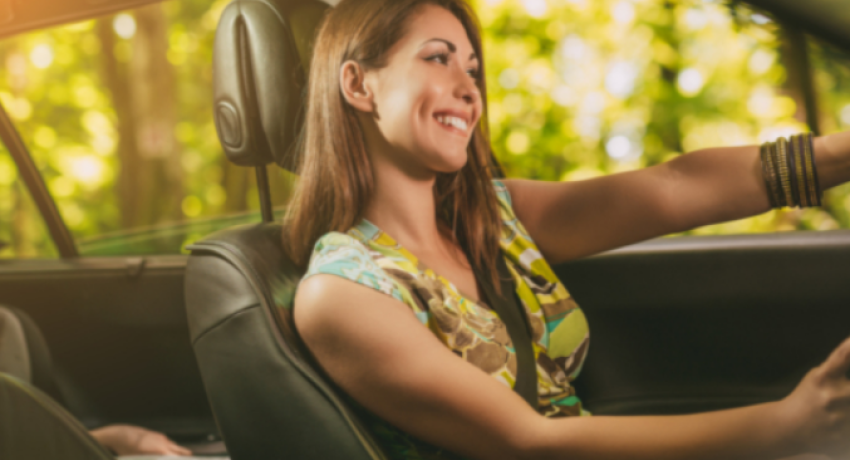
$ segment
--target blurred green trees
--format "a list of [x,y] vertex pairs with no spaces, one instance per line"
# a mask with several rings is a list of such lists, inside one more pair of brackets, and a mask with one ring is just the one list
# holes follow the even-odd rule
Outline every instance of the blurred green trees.
[[[807,129],[801,91],[788,76],[788,69],[797,70],[783,55],[783,31],[767,16],[737,3],[733,5],[712,1],[604,0],[476,0],[477,7],[486,31],[485,51],[493,144],[509,175],[554,180],[574,180],[654,165],[686,152],[709,147],[755,144]],[[850,226],[846,204],[849,188],[841,187],[827,195],[825,209],[773,211],[757,217],[698,229],[687,233],[698,234],[760,232],[802,229],[826,229]],[[847,55],[812,43],[825,133],[850,127],[850,99],[848,73],[850,62]]]
[[[217,139],[211,112],[212,46],[218,18],[227,1],[171,1],[99,19],[21,35],[0,41],[0,99],[17,126],[44,177],[70,230],[82,245],[131,229],[138,232],[152,226],[167,227],[179,221],[201,219],[258,209],[253,170],[231,166],[222,155]],[[271,177],[277,203],[284,204],[289,192],[290,176],[277,170]],[[16,255],[32,255],[35,233],[10,238],[17,245]],[[138,250],[173,252],[185,241],[168,238],[165,247]],[[10,174],[15,171],[7,157],[0,160],[9,164]],[[19,187],[10,190],[10,195],[19,195]],[[0,224],[7,220],[9,215],[0,215]],[[188,234],[187,239],[197,238],[201,234]],[[34,208],[27,215],[37,218]]]
[[[806,129],[800,91],[788,74],[797,68],[784,56],[781,29],[767,16],[742,6],[711,1],[615,0],[474,0],[483,25],[492,143],[509,176],[553,180],[578,180],[657,164],[688,151],[715,146],[753,144]],[[173,0],[107,17],[0,40],[0,101],[12,117],[36,161],[70,229],[84,246],[112,234],[257,210],[252,169],[230,166],[221,154],[211,113],[211,58],[215,27],[227,0]],[[11,242],[0,257],[49,256],[54,251],[5,151],[0,150],[0,241]],[[824,209],[774,211],[754,218],[698,229],[690,233],[731,233],[850,227],[850,188],[845,186],[828,193]],[[833,48],[811,45],[823,132],[850,128],[850,58]],[[293,178],[275,167],[272,176],[275,205],[285,205]],[[155,251],[172,252],[182,243],[202,235],[201,230],[189,232]]]

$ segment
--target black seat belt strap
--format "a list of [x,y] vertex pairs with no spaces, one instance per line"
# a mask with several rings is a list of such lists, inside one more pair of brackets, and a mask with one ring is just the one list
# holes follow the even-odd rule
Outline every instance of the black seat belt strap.
[[497,258],[497,268],[501,285],[501,295],[497,295],[489,277],[484,276],[476,267],[474,271],[477,279],[482,287],[491,307],[498,315],[506,327],[515,351],[517,364],[516,382],[513,389],[536,410],[538,409],[538,387],[536,367],[531,335],[525,310],[520,304],[516,295],[514,283],[503,256],[500,252]]

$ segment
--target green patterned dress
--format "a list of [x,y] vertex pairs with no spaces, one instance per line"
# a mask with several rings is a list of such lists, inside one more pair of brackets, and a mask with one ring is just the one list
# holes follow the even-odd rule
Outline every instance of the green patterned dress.
[[[332,232],[325,235],[316,243],[305,278],[317,274],[333,274],[378,290],[406,304],[415,314],[447,347],[506,386],[513,388],[516,377],[516,358],[506,327],[493,310],[463,297],[452,283],[421,264],[416,257],[371,223],[364,220],[346,233]],[[503,223],[500,246],[515,283],[517,294],[531,323],[538,379],[539,412],[547,417],[587,415],[571,384],[579,373],[588,350],[589,332],[584,314],[558,279],[514,214],[509,193],[502,182],[494,180]],[[358,408],[372,431],[393,459],[441,459],[458,457],[406,434],[361,408]]]

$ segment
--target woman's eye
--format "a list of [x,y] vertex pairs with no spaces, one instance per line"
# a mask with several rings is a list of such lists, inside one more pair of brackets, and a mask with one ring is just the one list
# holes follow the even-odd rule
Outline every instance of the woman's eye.
[[[448,59],[449,55],[446,53],[441,53],[430,56],[426,60],[432,61],[436,61],[440,62],[444,65],[448,63]],[[467,72],[473,79],[478,79],[479,75],[479,71],[476,67],[467,71]]]
[[448,54],[444,53],[440,53],[438,54],[433,55],[427,59],[430,60],[436,60],[441,63],[446,64],[448,61]]

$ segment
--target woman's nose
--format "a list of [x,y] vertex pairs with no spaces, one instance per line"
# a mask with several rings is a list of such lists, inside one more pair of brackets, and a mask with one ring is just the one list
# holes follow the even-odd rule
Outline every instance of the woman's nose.
[[455,96],[461,98],[466,102],[470,104],[475,104],[479,102],[481,97],[480,92],[478,88],[476,79],[471,78],[467,71],[463,70],[459,70],[457,73],[458,82],[455,87]]

